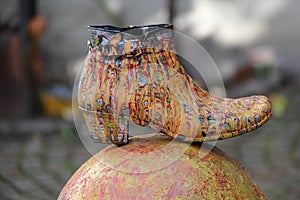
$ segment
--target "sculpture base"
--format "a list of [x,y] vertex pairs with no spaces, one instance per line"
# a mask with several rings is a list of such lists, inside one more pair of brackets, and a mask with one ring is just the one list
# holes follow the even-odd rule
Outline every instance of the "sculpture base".
[[[262,192],[245,169],[233,159],[215,147],[206,146],[198,144],[189,144],[181,142],[167,140],[164,136],[152,135],[147,138],[134,138],[129,144],[119,147],[113,145],[101,151],[83,164],[75,173],[66,184],[57,198],[61,200],[78,199],[174,199],[266,199]],[[181,150],[182,154],[177,156],[172,162],[167,158],[174,155]],[[165,154],[167,145],[169,151],[174,150]],[[161,160],[161,167],[156,167]]]

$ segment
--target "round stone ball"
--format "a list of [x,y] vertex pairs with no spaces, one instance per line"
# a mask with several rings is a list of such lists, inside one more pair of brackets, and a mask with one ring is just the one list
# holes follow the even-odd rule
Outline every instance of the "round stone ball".
[[74,174],[66,184],[62,190],[58,198],[59,200],[108,199],[124,200],[133,199],[220,199],[266,199],[260,188],[256,184],[253,180],[250,175],[240,164],[217,148],[203,143],[186,143],[174,140],[158,135],[147,136],[133,138],[129,143],[123,146],[118,146],[112,145],[100,151],[81,166]]

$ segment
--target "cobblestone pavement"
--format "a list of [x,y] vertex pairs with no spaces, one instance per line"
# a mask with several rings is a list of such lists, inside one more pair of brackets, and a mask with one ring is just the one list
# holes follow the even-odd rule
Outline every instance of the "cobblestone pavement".
[[0,199],[39,199],[43,200],[52,199],[56,199],[60,191],[66,182],[71,176],[74,171],[86,160],[90,157],[90,155],[83,146],[76,134],[69,128],[66,127],[52,134],[48,134],[34,133],[21,138],[16,138],[6,137],[1,139],[0,146]]
[[[39,199],[43,200],[52,199],[56,199],[60,191],[75,170],[85,161],[91,156],[82,144],[75,130],[70,126],[61,125],[57,130],[50,130],[46,133],[39,132],[39,130],[29,133],[23,134],[14,134],[14,128],[8,132],[0,134],[0,199]],[[300,108],[292,105],[299,105],[300,101],[300,96],[295,96],[289,101],[294,102],[288,108],[285,119],[276,119],[274,116],[271,121],[261,128],[249,134],[228,140],[218,142],[217,146],[225,152],[232,156],[246,168],[252,175],[254,179],[269,199],[300,199],[300,192],[299,188],[300,182],[300,126],[299,122],[300,116]],[[22,128],[22,130],[26,131],[26,126],[17,125]],[[39,123],[40,129],[47,129],[46,128]],[[0,126],[0,130],[6,129]]]

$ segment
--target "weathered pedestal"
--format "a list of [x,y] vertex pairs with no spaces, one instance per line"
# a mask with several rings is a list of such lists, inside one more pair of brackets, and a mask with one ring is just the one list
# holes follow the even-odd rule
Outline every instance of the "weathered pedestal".
[[80,199],[164,199],[266,199],[260,188],[255,183],[247,171],[233,159],[215,147],[210,151],[211,147],[198,144],[190,144],[174,141],[170,141],[160,136],[153,136],[150,138],[135,138],[127,145],[117,147],[113,145],[101,151],[82,165],[69,180],[62,190],[58,198],[59,200]]

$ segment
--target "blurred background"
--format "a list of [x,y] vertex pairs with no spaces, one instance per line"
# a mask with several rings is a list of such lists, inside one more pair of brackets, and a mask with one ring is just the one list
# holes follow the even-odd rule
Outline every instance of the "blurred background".
[[300,142],[300,78],[300,38],[299,17],[300,1],[296,0],[187,0],[183,1],[177,0],[54,0],[0,0],[0,90],[1,94],[0,107],[0,199],[55,199],[63,186],[77,168],[91,156],[79,140],[72,117],[71,100],[73,83],[77,70],[87,53],[87,42],[89,35],[86,26],[92,24],[109,24],[120,26],[139,25],[170,22],[174,24],[175,29],[192,37],[204,47],[216,63],[222,75],[228,97],[237,97],[255,94],[265,94],[273,100],[273,117],[264,127],[243,136],[219,142],[216,146],[232,156],[248,170],[269,199],[300,199]]

